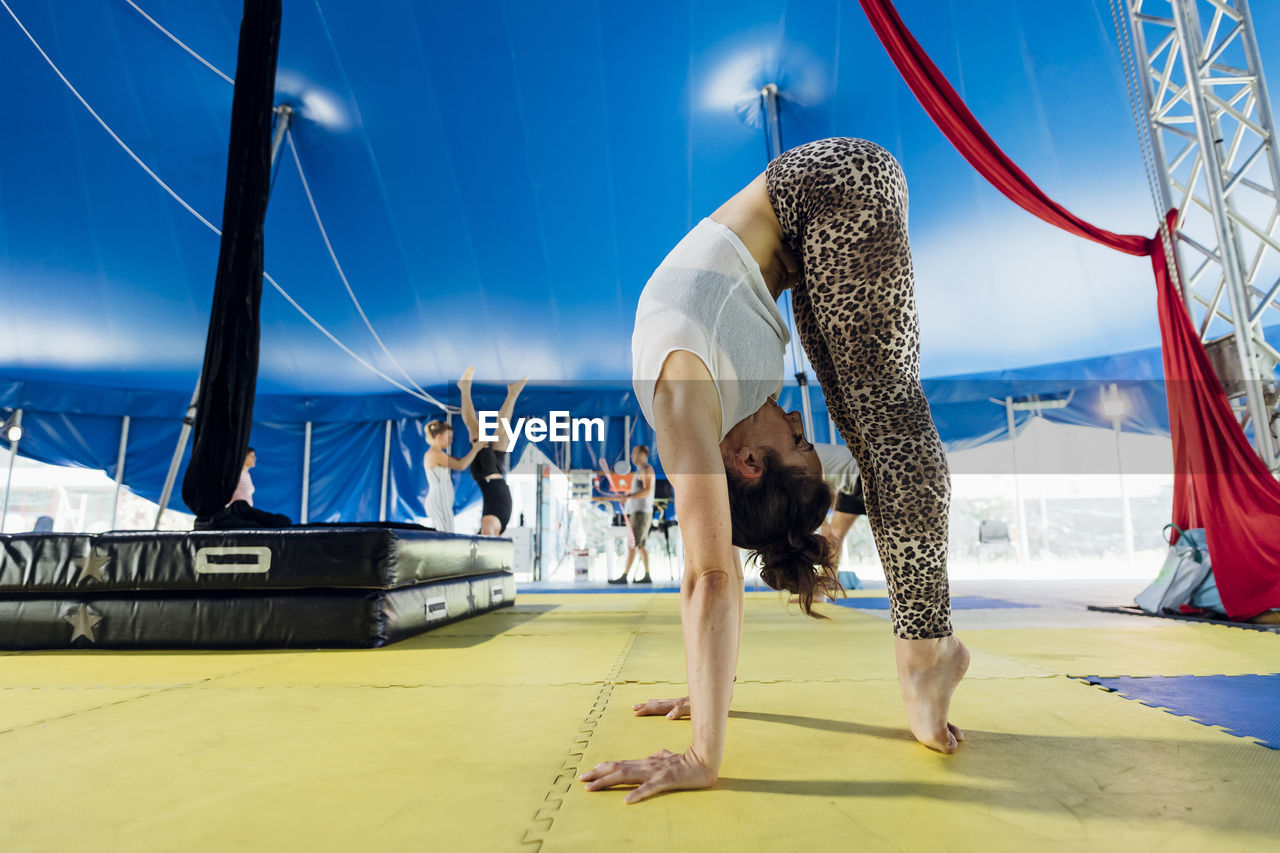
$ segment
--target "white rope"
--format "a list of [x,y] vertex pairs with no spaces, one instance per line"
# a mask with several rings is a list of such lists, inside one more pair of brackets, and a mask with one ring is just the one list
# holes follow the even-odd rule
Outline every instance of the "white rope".
[[137,11],[143,17],[199,62],[219,76],[228,83],[234,85],[234,80],[209,62],[175,36],[144,11],[131,0],[124,0],[127,4]]
[[[33,37],[5,0],[0,0],[0,3],[51,68],[68,89],[116,143],[171,197],[216,235],[221,236],[221,231],[189,204],[165,182],[122,140],[89,104]],[[417,398],[438,406],[443,405],[430,396],[407,387],[385,373],[357,354],[343,343],[304,309],[264,269],[264,278],[305,318],[321,333],[360,364],[395,387]]]
[[279,292],[281,296],[318,330],[342,350],[363,366],[398,389],[414,397],[443,408],[448,412],[452,410],[425,392],[420,393],[402,384],[392,377],[386,374],[353,351],[330,332],[289,295],[265,270],[264,278]]
[[122,149],[154,180],[175,200],[207,227],[217,232],[218,230],[213,224],[188,204],[136,155],[130,147],[117,135],[88,103],[37,42],[9,6],[5,0],[0,0],[0,2],[29,40],[74,96]]
[[301,163],[291,131],[286,130],[286,139],[303,188],[314,218],[332,262],[351,300],[364,324],[386,356],[408,382],[424,396],[446,411],[460,411],[460,407],[450,407],[435,399],[412,378],[390,351],[374,328],[355,293],[337,257],[319,212]]
[[[286,129],[286,137],[301,181],[315,220],[334,266],[348,294],[364,324],[383,352],[401,374],[417,392],[416,396],[437,406],[446,412],[456,413],[461,410],[457,407],[452,407],[434,398],[414,380],[393,355],[373,326],[349,282],[333,248],[306,179],[291,132]],[[133,8],[161,32],[194,58],[229,84],[234,85],[234,80],[200,55],[152,18],[132,0],[124,1]],[[289,302],[310,319],[308,315],[290,297]],[[325,332],[332,340],[337,340]]]

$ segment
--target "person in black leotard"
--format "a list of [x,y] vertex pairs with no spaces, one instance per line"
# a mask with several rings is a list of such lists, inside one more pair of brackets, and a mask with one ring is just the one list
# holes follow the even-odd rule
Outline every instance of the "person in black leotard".
[[[515,437],[499,428],[500,438],[493,442],[479,442],[479,423],[471,394],[471,384],[474,370],[469,368],[459,382],[462,398],[462,416],[473,445],[479,443],[480,449],[471,463],[470,472],[480,489],[482,496],[482,515],[480,535],[500,536],[505,530],[512,514],[512,498],[505,476],[506,461]],[[511,420],[515,403],[527,380],[525,378],[507,385],[508,393],[499,411],[499,419]]]

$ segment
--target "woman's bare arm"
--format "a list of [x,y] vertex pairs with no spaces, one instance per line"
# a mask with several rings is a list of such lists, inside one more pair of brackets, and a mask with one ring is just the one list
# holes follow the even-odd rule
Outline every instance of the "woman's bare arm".
[[458,471],[467,469],[478,453],[485,445],[482,443],[473,442],[467,454],[460,458],[450,456],[448,464],[451,470]]
[[633,803],[665,790],[706,787],[715,783],[723,757],[725,734],[740,641],[743,579],[731,542],[728,494],[719,442],[721,412],[719,398],[705,366],[695,355],[676,351],[666,361],[655,392],[654,407],[658,441],[668,478],[672,484],[685,543],[686,561],[681,593],[681,608],[690,701],[693,708],[693,744],[682,755],[664,751],[639,761],[605,762],[581,777],[592,791],[620,784],[638,784],[625,800]]
[[680,597],[690,701],[693,709],[693,750],[717,772],[723,756],[724,738],[739,647],[743,579],[732,546],[727,484],[719,444],[720,401],[704,365],[692,355],[679,352],[695,364],[677,366],[671,392],[664,394],[661,380],[654,401],[659,446],[663,448],[685,544],[685,566]]

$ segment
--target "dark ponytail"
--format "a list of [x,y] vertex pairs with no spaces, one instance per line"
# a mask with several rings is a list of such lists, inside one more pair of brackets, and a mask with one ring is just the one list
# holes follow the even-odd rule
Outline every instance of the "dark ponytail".
[[802,610],[813,618],[827,618],[812,610],[813,598],[819,594],[833,595],[843,592],[835,567],[836,553],[828,540],[817,531],[825,519],[833,501],[832,491],[821,478],[801,468],[784,465],[776,451],[764,455],[762,476],[754,480],[747,480],[734,471],[727,469],[733,545],[749,551],[761,561],[761,580],[773,589],[786,590],[798,596]]

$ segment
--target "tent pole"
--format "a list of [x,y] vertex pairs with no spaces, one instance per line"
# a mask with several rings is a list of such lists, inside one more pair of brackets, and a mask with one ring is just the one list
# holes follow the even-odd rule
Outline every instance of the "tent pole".
[[812,443],[815,439],[814,419],[810,389],[807,374],[802,371],[796,374],[795,378],[800,388],[802,400],[802,425],[806,440]]
[[114,480],[114,491],[112,508],[111,529],[115,530],[118,522],[118,513],[124,470],[128,437],[131,420],[130,415],[125,415],[123,419]]
[[543,580],[543,530],[544,516],[543,505],[545,484],[543,480],[546,466],[540,462],[535,465],[535,523],[533,535],[533,578],[534,582]]
[[764,86],[760,93],[765,115],[767,154],[769,161],[781,155],[782,151],[782,143],[780,121],[779,91],[776,84],[770,83]]
[[153,525],[153,530],[159,530],[162,517],[170,501],[179,466],[185,452],[195,418],[199,395],[200,381],[198,377],[195,389],[183,420],[179,438],[173,454],[162,491]]
[[1123,511],[1123,528],[1127,561],[1130,567],[1134,566],[1135,552],[1134,531],[1132,519],[1130,502],[1124,477],[1121,447],[1121,424],[1118,417],[1114,422],[1114,429],[1116,448],[1118,472]]
[[[766,131],[766,153],[770,161],[783,153],[783,148],[780,118],[780,98],[777,84],[769,83],[762,88],[760,94],[765,117]],[[810,389],[806,372],[798,370],[794,376],[800,388],[802,403],[801,409],[803,429],[807,441],[811,442],[815,441],[815,426]],[[787,300],[789,306],[790,298],[789,292]],[[792,347],[798,346],[793,340]]]
[[[1112,421],[1115,440],[1118,476],[1122,503],[1123,527],[1127,561],[1130,568],[1134,566],[1135,554],[1134,531],[1131,510],[1131,506],[1124,477],[1121,438],[1123,414],[1113,415]],[[1109,388],[1112,401],[1120,399],[1117,383],[1112,383]]]
[[[20,433],[18,439],[10,442],[10,454],[3,507],[0,511],[0,534],[4,529],[4,525],[7,518],[7,512],[10,501],[11,491],[12,475],[21,436]],[[8,425],[20,427],[22,418],[23,410],[20,408],[15,411]]]
[[302,480],[300,523],[304,524],[308,523],[309,515],[309,487],[311,456],[312,430],[312,422],[308,420],[305,424],[304,443],[304,454]]
[[389,471],[389,460],[391,433],[392,422],[388,419],[385,423],[384,440],[384,447],[380,495],[379,521],[386,521],[388,477]]
[[273,134],[271,149],[271,161],[273,169],[276,164],[281,145],[289,128],[293,112],[292,108],[286,104],[280,104],[273,109],[278,117],[276,127]]
[[1016,430],[1016,421],[1014,413],[1013,400],[1012,396],[1006,396],[1005,403],[1008,430],[1013,468],[1016,508],[1016,516],[1018,527],[1018,542],[1019,560],[1025,563],[1029,561],[1029,548],[1026,515],[1024,509],[1018,473],[1017,455],[1015,446]]
[[604,419],[604,427],[600,444],[599,462],[601,466],[607,470],[611,470],[611,466],[607,462],[607,438],[609,426],[613,416],[609,416]]

